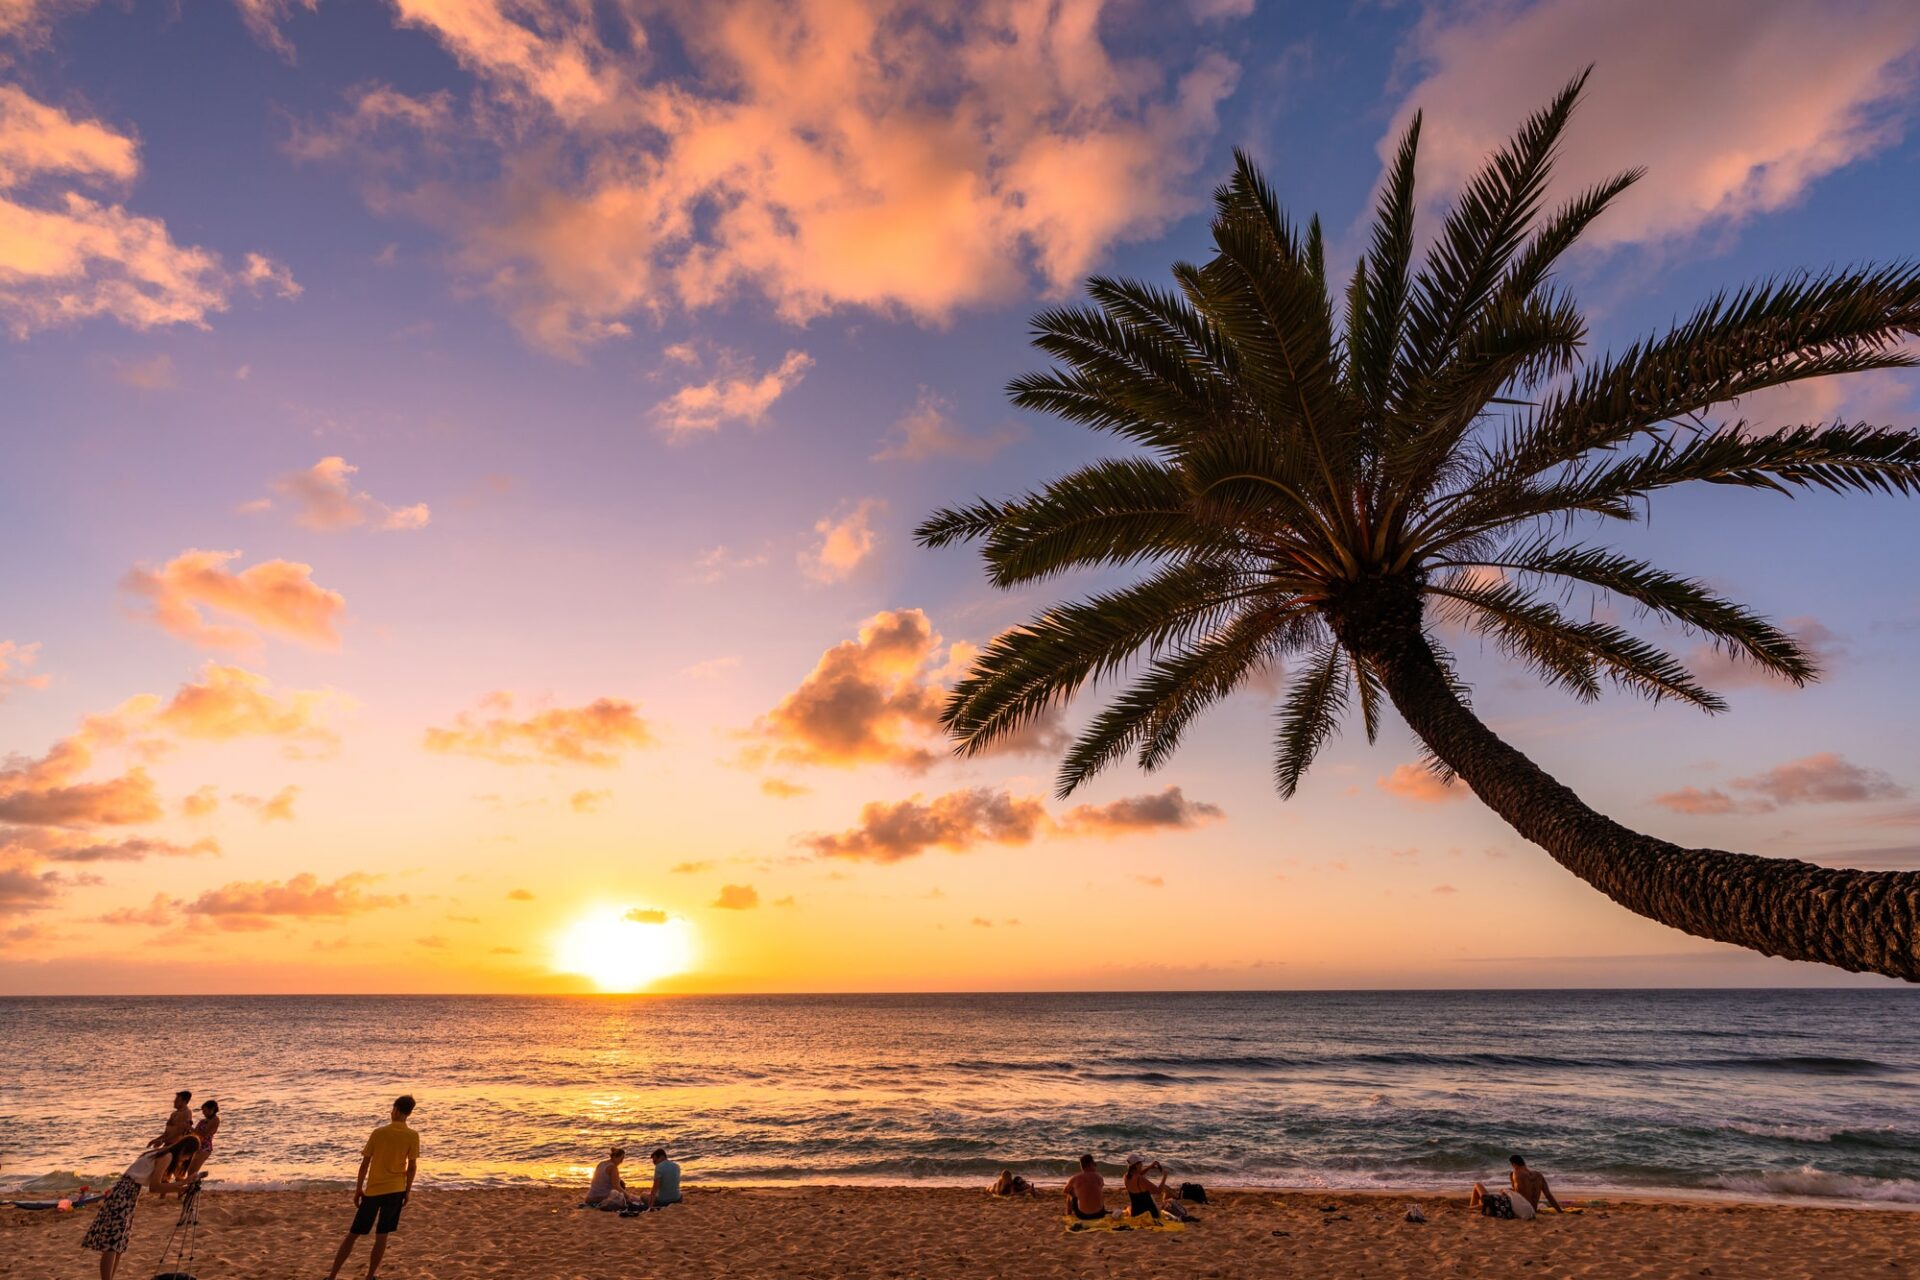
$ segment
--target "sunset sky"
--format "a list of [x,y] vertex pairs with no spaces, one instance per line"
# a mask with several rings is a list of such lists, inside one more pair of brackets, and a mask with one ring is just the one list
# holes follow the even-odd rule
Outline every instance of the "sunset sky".
[[[1387,0],[994,0],[961,8],[899,0],[0,0],[0,510],[0,992],[585,991],[631,948],[630,986],[703,991],[1788,984],[1849,979],[1696,941],[1616,909],[1459,792],[1433,782],[1397,721],[1371,749],[1353,726],[1285,804],[1270,786],[1271,708],[1284,675],[1229,702],[1160,775],[1118,769],[1066,802],[1052,799],[1053,754],[1088,700],[1009,751],[957,762],[936,733],[936,708],[971,651],[1055,596],[994,592],[968,552],[918,550],[909,531],[935,506],[1014,492],[1111,448],[1096,436],[1009,408],[1005,381],[1038,366],[1026,319],[1096,270],[1153,278],[1205,250],[1205,198],[1244,146],[1298,214],[1321,213],[1337,269],[1351,265],[1390,137],[1424,107],[1424,192],[1437,203],[1516,122],[1589,61],[1598,66],[1561,166],[1568,187],[1638,163],[1651,174],[1601,222],[1567,273],[1603,348],[1629,342],[1712,292],[1775,271],[1920,253],[1920,7],[1907,0],[1553,0],[1426,7]],[[1566,699],[1456,636],[1481,714],[1602,810],[1670,840],[1874,868],[1920,866],[1920,505],[1893,499],[1776,496],[1680,490],[1613,543],[1714,583],[1789,625],[1820,653],[1828,677],[1799,692],[1702,655],[1728,713]],[[1920,423],[1920,378],[1879,373],[1727,407],[1756,422]]]

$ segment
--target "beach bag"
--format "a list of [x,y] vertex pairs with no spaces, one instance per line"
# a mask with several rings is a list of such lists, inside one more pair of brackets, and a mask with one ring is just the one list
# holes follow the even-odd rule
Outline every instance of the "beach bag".
[[1195,1204],[1208,1204],[1208,1198],[1205,1188],[1201,1184],[1190,1182],[1181,1184],[1177,1198]]

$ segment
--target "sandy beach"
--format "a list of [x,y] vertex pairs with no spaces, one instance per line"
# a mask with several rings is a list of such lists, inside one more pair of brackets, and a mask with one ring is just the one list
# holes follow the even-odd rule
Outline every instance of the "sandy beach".
[[[1896,1277],[1920,1274],[1920,1214],[1868,1209],[1622,1200],[1593,1201],[1580,1216],[1505,1223],[1472,1216],[1462,1200],[1423,1195],[1227,1192],[1201,1211],[1203,1222],[1180,1234],[1067,1233],[1054,1199],[994,1201],[981,1192],[947,1189],[812,1188],[693,1190],[682,1208],[630,1220],[572,1208],[578,1195],[557,1189],[423,1191],[415,1197],[381,1272],[387,1278],[561,1280],[600,1275],[744,1276],[815,1280],[843,1277],[1021,1277],[1025,1278],[1310,1276],[1377,1277],[1528,1275],[1540,1277]],[[207,1280],[266,1280],[323,1275],[351,1211],[341,1192],[224,1192],[214,1189],[205,1197],[195,1274]],[[63,1215],[2,1209],[5,1274],[36,1280],[94,1275],[94,1256],[78,1248],[89,1211]],[[122,1277],[145,1280],[172,1223],[169,1207],[143,1199]],[[1422,1226],[1401,1220],[1412,1202],[1430,1219]],[[365,1245],[345,1275],[364,1276]]]

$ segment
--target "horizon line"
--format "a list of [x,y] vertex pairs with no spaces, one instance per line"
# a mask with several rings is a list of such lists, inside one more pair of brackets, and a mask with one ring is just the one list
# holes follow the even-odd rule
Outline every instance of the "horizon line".
[[1698,986],[1384,987],[1268,988],[950,989],[906,990],[542,992],[369,992],[329,991],[253,992],[90,992],[0,993],[0,1000],[115,999],[599,999],[858,998],[921,996],[1225,996],[1426,994],[1431,995],[1491,994],[1654,993],[1920,992],[1920,983],[1893,987],[1844,984],[1823,985],[1751,986],[1704,985]]

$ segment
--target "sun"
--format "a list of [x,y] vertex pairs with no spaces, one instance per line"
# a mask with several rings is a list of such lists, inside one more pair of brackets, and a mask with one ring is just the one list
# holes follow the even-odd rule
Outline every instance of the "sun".
[[589,977],[603,992],[634,992],[691,968],[693,956],[692,927],[687,921],[651,911],[602,908],[577,920],[557,939],[554,957],[555,971]]

